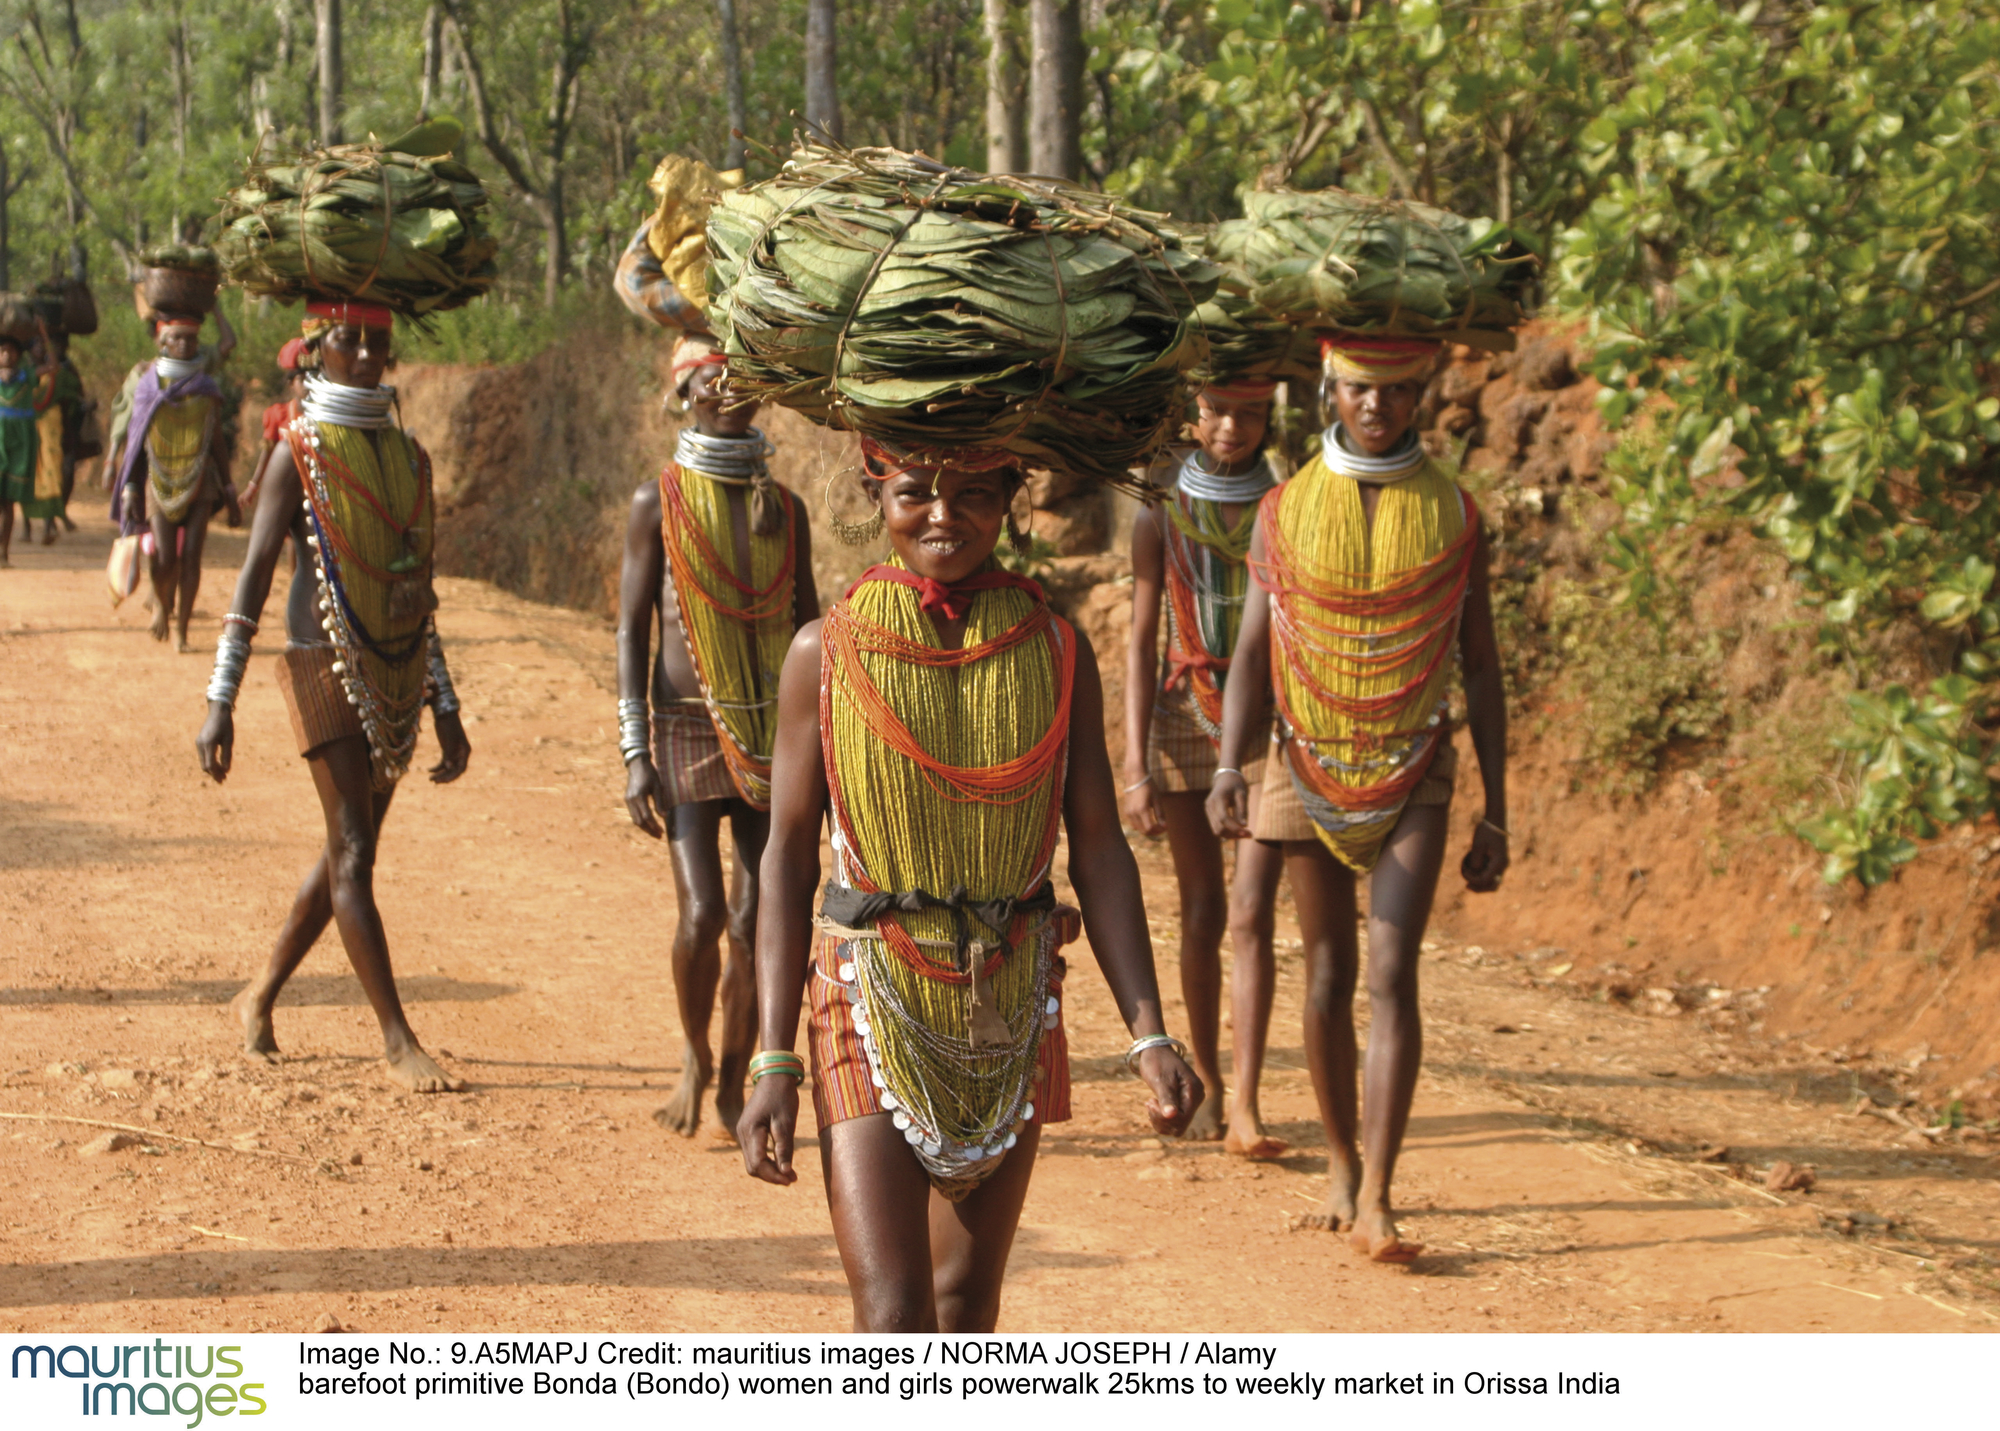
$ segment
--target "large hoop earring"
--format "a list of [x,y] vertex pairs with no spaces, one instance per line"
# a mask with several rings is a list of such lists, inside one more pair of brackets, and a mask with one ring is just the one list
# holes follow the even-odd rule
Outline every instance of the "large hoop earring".
[[833,532],[843,544],[854,547],[864,546],[879,538],[885,527],[885,514],[878,504],[871,518],[858,523],[849,522],[842,518],[834,506],[833,489],[841,474],[837,469],[830,473],[823,488],[823,500]]
[[[1034,510],[1033,501],[1026,480],[1018,481],[1010,495],[1005,521],[1005,532],[1010,548],[1017,557],[1025,559],[1030,555],[1034,542],[1032,527]],[[1017,513],[1022,497],[1027,498],[1028,526],[1025,530]]]

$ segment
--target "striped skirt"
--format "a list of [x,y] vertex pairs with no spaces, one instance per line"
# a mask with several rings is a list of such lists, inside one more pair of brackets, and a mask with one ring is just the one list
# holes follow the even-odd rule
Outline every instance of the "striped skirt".
[[685,804],[739,798],[739,794],[727,766],[721,743],[706,707],[697,701],[652,713],[653,760],[670,809]]
[[300,755],[307,756],[331,741],[353,736],[366,736],[363,724],[333,667],[338,656],[330,645],[289,645],[281,655],[278,670],[279,685],[289,713]]

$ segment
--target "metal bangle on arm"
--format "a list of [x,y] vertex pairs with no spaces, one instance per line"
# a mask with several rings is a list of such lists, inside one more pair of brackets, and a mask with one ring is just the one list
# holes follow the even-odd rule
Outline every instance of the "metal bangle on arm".
[[429,687],[429,701],[436,716],[458,713],[460,706],[444,657],[439,637],[433,623],[427,636],[427,679]]
[[633,760],[649,754],[649,707],[646,698],[621,698],[618,703],[619,749],[623,761],[629,766]]
[[1188,1052],[1186,1045],[1180,1040],[1164,1033],[1141,1036],[1134,1040],[1125,1057],[1127,1070],[1136,1073],[1137,1060],[1142,1054],[1155,1048],[1169,1048],[1185,1062]]
[[[259,624],[251,618],[235,613],[229,613],[224,618],[222,632],[218,640],[215,664],[206,693],[207,700],[224,704],[233,710],[251,651],[250,636],[256,633]],[[239,628],[247,628],[249,635],[242,634]]]

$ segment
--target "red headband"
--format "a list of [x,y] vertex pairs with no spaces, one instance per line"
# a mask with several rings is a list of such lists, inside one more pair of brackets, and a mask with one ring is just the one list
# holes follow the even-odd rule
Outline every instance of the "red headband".
[[336,323],[374,328],[392,328],[395,315],[392,309],[381,305],[341,299],[308,302],[306,309],[308,315],[327,319]]
[[1017,456],[1003,449],[970,447],[946,449],[899,449],[876,439],[864,436],[861,442],[864,459],[887,470],[879,472],[868,470],[870,480],[887,480],[918,467],[933,467],[950,470],[978,472],[996,471],[1021,465]]

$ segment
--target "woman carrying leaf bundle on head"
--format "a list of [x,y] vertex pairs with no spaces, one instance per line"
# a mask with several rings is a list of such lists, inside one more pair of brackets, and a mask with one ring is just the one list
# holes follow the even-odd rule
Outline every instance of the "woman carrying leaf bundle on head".
[[[794,1051],[803,1003],[827,1191],[858,1330],[982,1331],[996,1326],[1004,1272],[1044,1125],[1070,1116],[1062,947],[1084,928],[1133,1039],[1127,1062],[1147,1084],[1154,1128],[1177,1134],[1201,1103],[1202,1086],[1164,1030],[1136,865],[1122,835],[1102,727],[1102,684],[1088,641],[1052,611],[1038,584],[1000,569],[995,559],[1026,464],[1019,450],[962,438],[967,426],[991,421],[995,396],[960,371],[964,405],[954,418],[880,398],[929,383],[919,344],[894,366],[842,366],[777,395],[862,432],[862,489],[875,514],[849,537],[865,541],[886,530],[891,558],[866,570],[828,615],[801,628],[783,668],[757,951],[761,1044],[739,1133],[748,1173],[790,1185],[805,1057]],[[877,277],[897,263],[897,232],[958,227],[967,268],[1012,272],[1032,302],[1054,287],[1044,235],[1077,212],[1033,183],[959,174],[885,151],[807,152],[777,180],[726,198],[709,228],[723,299],[711,307],[729,354],[732,386],[800,358],[801,332],[773,335],[759,325],[765,300],[783,301],[782,287],[743,292],[748,270],[806,272],[813,258],[786,250],[817,226],[871,213],[888,251],[824,294],[828,358]],[[1171,399],[1183,366],[1177,323],[1129,333],[1131,367],[1164,370]],[[802,229],[766,223],[744,243],[714,241],[734,206],[798,216]],[[883,171],[908,170],[932,199],[882,214],[874,204]],[[1057,328],[1036,358],[1050,402],[1069,378]],[[1124,392],[1104,404],[1155,433],[1173,414]],[[1051,879],[1060,832],[1082,912],[1058,905]],[[1098,251],[1139,283],[1152,241],[1133,237],[1130,248]],[[818,908],[821,829],[831,821],[834,864]],[[943,324],[968,313],[951,294],[937,310]],[[883,434],[928,428],[923,444]]]
[[[1256,308],[1319,336],[1322,411],[1334,414],[1312,461],[1262,501],[1248,560],[1253,579],[1224,699],[1218,770],[1206,806],[1216,833],[1282,849],[1309,969],[1304,1043],[1331,1156],[1327,1200],[1307,1223],[1348,1236],[1354,1249],[1379,1264],[1409,1264],[1423,1249],[1400,1235],[1389,1191],[1421,1066],[1418,958],[1443,859],[1457,759],[1448,716],[1452,666],[1458,666],[1486,802],[1460,870],[1471,891],[1495,890],[1508,865],[1504,699],[1488,589],[1486,547],[1476,507],[1451,474],[1429,458],[1412,426],[1418,402],[1447,337],[1486,348],[1511,348],[1525,266],[1510,257],[1504,228],[1440,211],[1335,191],[1250,195],[1248,218],[1217,225],[1209,246],[1243,266]],[[1367,983],[1372,1013],[1357,1129],[1357,1054],[1352,1005],[1358,974],[1356,879],[1369,878]],[[1254,815],[1242,767],[1270,740],[1267,773]],[[1271,734],[1264,701],[1274,695],[1279,729]]]
[[[717,1114],[732,1136],[742,1110],[744,1080],[755,1034],[755,979],[751,949],[758,911],[759,871],[769,819],[779,677],[794,632],[820,614],[803,505],[771,474],[769,445],[754,424],[756,404],[729,402],[724,355],[706,334],[689,334],[676,345],[670,362],[676,396],[689,413],[670,461],[636,491],[630,504],[620,589],[618,718],[627,810],[635,826],[670,846],[677,899],[671,959],[684,1048],[680,1088],[654,1119],[687,1137],[699,1131],[704,1092],[715,1081]],[[734,877],[726,879],[720,832],[727,819],[734,846]],[[708,1036],[719,990],[722,1013],[719,1066]]]
[[[382,386],[396,318],[455,306],[484,290],[481,271],[402,262],[395,253],[405,214],[396,213],[381,270],[425,273],[423,287],[390,288],[397,305],[309,291],[297,365],[308,370],[298,413],[285,422],[264,470],[246,560],[223,628],[197,748],[203,770],[220,783],[233,766],[235,700],[286,541],[295,537],[311,555],[295,572],[284,618],[286,637],[279,675],[300,753],[311,771],[326,829],[325,849],[300,888],[264,971],[232,1003],[248,1052],[276,1059],[273,1010],[278,994],[329,923],[334,923],[381,1028],[388,1071],[397,1084],[421,1093],[463,1088],[420,1046],[400,1003],[373,886],[381,829],[397,785],[414,758],[423,706],[431,706],[442,757],[429,773],[435,783],[453,782],[466,770],[470,752],[434,618],[435,504],[429,456],[396,421],[393,389]],[[271,170],[253,170],[253,182],[231,196],[220,249],[228,275],[261,296],[301,297],[279,273],[304,269],[296,199],[272,198]],[[418,228],[452,227],[474,240],[459,251],[491,258],[476,211],[485,198],[476,185],[392,181],[378,172],[372,191],[430,196],[443,205]],[[390,147],[348,146],[308,158],[302,169],[428,173],[449,163],[412,150],[407,136]],[[385,214],[361,204],[319,224],[361,224],[381,236]],[[351,236],[335,232],[333,248],[357,248]],[[310,264],[319,273],[332,268],[324,253]]]
[[[1345,335],[1326,340],[1325,406],[1339,415],[1322,436],[1321,453],[1263,501],[1248,558],[1253,580],[1225,699],[1220,764],[1206,807],[1217,834],[1282,849],[1309,968],[1305,1042],[1330,1153],[1330,1189],[1312,1225],[1348,1235],[1355,1249],[1378,1263],[1407,1264],[1422,1250],[1397,1232],[1389,1189],[1412,1101],[1423,1047],[1417,993],[1418,958],[1445,849],[1456,759],[1447,714],[1452,666],[1463,672],[1470,729],[1485,785],[1485,807],[1461,870],[1469,890],[1492,891],[1507,867],[1504,704],[1478,512],[1450,474],[1429,460],[1411,428],[1414,410],[1440,345],[1431,340]],[[1372,1012],[1357,1146],[1355,1034],[1351,1007],[1358,973],[1356,878],[1369,877],[1367,980]],[[1242,766],[1271,739],[1262,802],[1253,816]],[[1267,737],[1266,692],[1276,695],[1279,732]]]
[[[807,523],[798,499],[775,480],[771,445],[754,424],[758,403],[732,399],[724,356],[705,324],[705,220],[724,179],[697,162],[670,155],[657,167],[651,186],[661,203],[620,259],[613,287],[634,315],[680,334],[669,361],[673,405],[685,416],[671,460],[635,491],[629,509],[619,598],[619,750],[625,764],[624,799],[634,826],[669,843],[676,897],[670,960],[684,1046],[680,1086],[654,1120],[688,1137],[700,1130],[704,1092],[715,1083],[717,1115],[732,1137],[744,1103],[744,1082],[755,1035],[755,980],[751,948],[758,911],[759,870],[767,828],[779,673],[795,630],[819,613]],[[726,819],[734,846],[734,871],[726,875],[720,835]],[[708,1036],[719,995],[722,1014],[719,1061]]]

